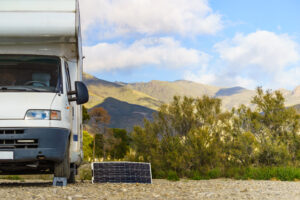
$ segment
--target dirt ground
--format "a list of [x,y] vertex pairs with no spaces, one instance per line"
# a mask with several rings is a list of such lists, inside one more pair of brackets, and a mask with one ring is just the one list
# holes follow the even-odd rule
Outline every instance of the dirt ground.
[[39,180],[12,181],[6,180],[0,180],[0,199],[18,199],[22,200],[29,199],[66,199],[70,200],[81,199],[105,199],[109,200],[120,199],[290,199],[300,199],[300,182],[263,181],[240,181],[225,179],[218,179],[214,180],[205,180],[201,181],[183,180],[176,182],[172,182],[165,180],[153,180],[153,184],[93,184],[89,181],[85,182],[78,182],[75,184],[70,184],[66,187],[53,187],[52,182]]

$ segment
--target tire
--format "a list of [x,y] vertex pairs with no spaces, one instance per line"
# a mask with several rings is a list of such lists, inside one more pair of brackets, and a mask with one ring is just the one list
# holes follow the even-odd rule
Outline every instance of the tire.
[[55,164],[54,171],[54,177],[64,177],[68,179],[69,179],[70,175],[70,167],[69,150],[69,143],[68,143],[64,158],[62,162],[58,163]]
[[72,184],[75,183],[76,183],[75,177],[76,175],[76,165],[74,165],[72,169],[70,171],[70,175],[67,181],[67,182]]

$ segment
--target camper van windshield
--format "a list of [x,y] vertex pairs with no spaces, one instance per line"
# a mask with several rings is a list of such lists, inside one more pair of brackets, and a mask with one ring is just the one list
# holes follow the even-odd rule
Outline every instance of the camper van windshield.
[[13,91],[30,92],[61,92],[61,87],[60,64],[60,60],[58,57],[38,56],[27,56],[5,55],[0,55],[0,92],[9,92]]

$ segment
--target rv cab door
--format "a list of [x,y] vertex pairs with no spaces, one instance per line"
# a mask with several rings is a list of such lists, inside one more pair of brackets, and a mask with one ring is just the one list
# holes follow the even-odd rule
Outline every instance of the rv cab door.
[[64,80],[66,91],[66,97],[67,95],[66,103],[66,107],[68,111],[68,123],[70,123],[70,130],[71,130],[73,126],[74,110],[72,103],[67,99],[71,98],[71,96],[67,94],[71,91],[72,91],[72,85],[70,73],[69,67],[67,62],[65,60],[64,62],[64,72],[65,82]]

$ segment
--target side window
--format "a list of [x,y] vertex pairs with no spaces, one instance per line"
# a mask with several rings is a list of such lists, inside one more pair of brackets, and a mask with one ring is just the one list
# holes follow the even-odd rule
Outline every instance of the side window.
[[72,91],[71,84],[70,75],[69,68],[67,62],[65,62],[65,66],[66,78],[68,80],[66,80],[68,93],[70,91]]

